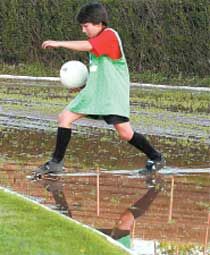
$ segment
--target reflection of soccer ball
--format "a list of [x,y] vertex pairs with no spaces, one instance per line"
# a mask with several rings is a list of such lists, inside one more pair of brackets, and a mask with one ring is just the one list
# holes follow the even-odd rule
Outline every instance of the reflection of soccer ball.
[[70,88],[78,88],[84,85],[85,85],[86,82],[88,77],[88,70],[86,66],[82,62],[78,61],[68,61],[61,66],[60,72],[60,76],[61,82],[65,87]]

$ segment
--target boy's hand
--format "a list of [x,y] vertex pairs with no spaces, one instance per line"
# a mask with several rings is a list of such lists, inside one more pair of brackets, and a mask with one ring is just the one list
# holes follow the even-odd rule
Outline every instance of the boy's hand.
[[83,86],[78,88],[74,88],[70,89],[69,90],[70,93],[79,92],[85,87],[85,85]]
[[60,47],[59,41],[55,41],[49,40],[48,41],[44,41],[42,44],[42,48],[44,49],[49,48],[56,48]]

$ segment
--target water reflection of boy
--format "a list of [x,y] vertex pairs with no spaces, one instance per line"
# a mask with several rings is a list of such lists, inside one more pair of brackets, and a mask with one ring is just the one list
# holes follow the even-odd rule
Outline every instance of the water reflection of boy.
[[117,240],[123,244],[127,247],[130,248],[131,242],[130,234],[134,226],[134,221],[138,219],[140,217],[145,214],[145,213],[149,208],[153,201],[154,201],[161,190],[153,187],[153,188],[149,189],[146,194],[142,197],[141,197],[133,204],[121,214],[119,219],[113,229],[98,229],[102,232],[110,236],[114,239]]
[[154,149],[144,136],[138,133],[133,131],[129,121],[129,73],[120,38],[117,32],[112,29],[107,27],[108,21],[108,16],[105,7],[97,3],[84,5],[77,16],[77,21],[81,24],[82,30],[87,36],[89,40],[79,41],[45,41],[42,45],[43,49],[60,47],[77,51],[85,51],[90,53],[90,71],[88,80],[86,85],[77,96],[61,113],[58,118],[58,125],[56,146],[51,160],[38,168],[34,173],[39,174],[54,172],[61,172],[63,168],[63,158],[71,137],[71,124],[75,121],[86,116],[90,116],[104,119],[107,124],[112,124],[118,133],[121,139],[128,142],[147,155],[149,159],[146,165],[148,171],[160,169],[164,165],[164,160],[160,152]]
[[56,209],[57,209],[64,214],[70,217],[72,217],[72,214],[65,195],[63,188],[64,188],[64,184],[60,181],[59,180],[54,178],[55,179],[42,179],[40,184],[45,187],[45,189],[49,192],[51,192],[55,202]]

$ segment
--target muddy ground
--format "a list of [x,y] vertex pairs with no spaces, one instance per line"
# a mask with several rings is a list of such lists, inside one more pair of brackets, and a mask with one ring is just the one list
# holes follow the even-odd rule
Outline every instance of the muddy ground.
[[[56,128],[56,116],[75,95],[60,87],[56,84],[32,84],[1,81],[0,88],[0,157],[1,185],[11,188],[43,203],[54,208],[62,202],[60,198],[65,198],[65,209],[73,218],[97,228],[112,229],[126,210],[138,201],[145,198],[148,191],[143,180],[137,176],[118,175],[114,176],[101,175],[100,179],[101,187],[100,217],[96,215],[96,177],[83,177],[79,176],[64,178],[54,181],[32,183],[25,178],[37,166],[49,159],[54,148]],[[205,92],[179,92],[160,90],[132,88],[131,93],[131,122],[135,130],[145,134],[156,147],[165,154],[168,168],[191,169],[191,174],[175,177],[173,216],[169,222],[169,211],[171,195],[171,182],[174,175],[163,176],[164,189],[156,193],[152,191],[154,195],[153,199],[146,202],[146,208],[139,203],[140,214],[136,218],[136,227],[134,235],[137,238],[152,239],[189,244],[193,243],[204,247],[207,228],[207,219],[210,206],[210,178],[209,173],[203,174],[192,173],[198,169],[210,169],[210,163],[210,96]],[[87,119],[76,121],[73,127],[73,136],[65,158],[65,166],[68,173],[95,173],[97,169],[110,171],[118,169],[131,170],[143,167],[146,159],[144,155],[127,143],[119,140],[112,127],[107,125],[102,121]]]

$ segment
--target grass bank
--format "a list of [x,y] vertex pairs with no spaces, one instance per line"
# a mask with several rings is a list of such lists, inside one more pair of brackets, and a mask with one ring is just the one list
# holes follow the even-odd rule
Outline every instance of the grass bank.
[[[131,81],[134,82],[146,83],[159,84],[166,84],[184,86],[195,86],[210,87],[210,76],[203,77],[195,76],[185,76],[181,74],[172,76],[173,75],[169,75],[162,73],[156,73],[149,71],[144,71],[142,72],[131,72]],[[12,65],[0,64],[0,74],[22,75],[37,76],[59,76],[59,68],[56,68],[52,66],[47,66],[41,63],[35,63],[33,64],[27,64]]]
[[0,255],[15,255],[19,254],[24,255],[35,255],[39,254],[46,255],[85,255],[89,254],[94,255],[98,255],[100,250],[100,255],[107,254],[112,255],[118,255],[129,254],[108,242],[106,239],[89,230],[54,213],[48,211],[38,205],[19,197],[0,190],[0,224],[1,228],[0,235]]

